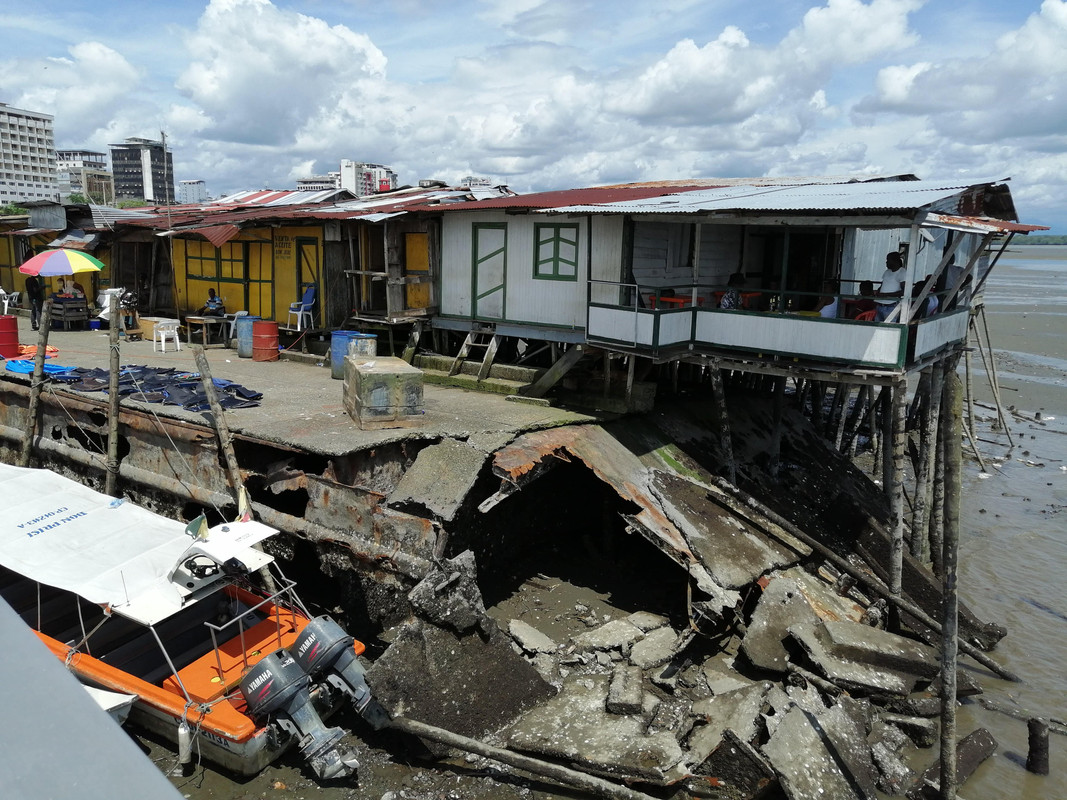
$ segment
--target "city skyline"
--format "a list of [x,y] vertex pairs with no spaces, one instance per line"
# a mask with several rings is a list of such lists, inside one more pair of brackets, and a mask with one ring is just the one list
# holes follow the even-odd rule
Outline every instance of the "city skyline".
[[1020,218],[1067,233],[1067,211],[1061,202],[1067,177],[1067,100],[1064,95],[1067,4],[1061,0],[1007,4],[978,0],[962,5],[918,0],[788,0],[771,4],[672,0],[655,5],[546,2],[406,2],[221,0],[145,5],[119,0],[90,8],[67,0],[44,0],[31,10],[0,12],[13,43],[0,58],[0,101],[54,116],[57,148],[105,149],[108,142],[166,132],[175,160],[175,180],[205,179],[214,195],[266,186],[293,186],[297,178],[329,172],[344,157],[391,165],[403,185],[434,178],[456,184],[466,175],[489,175],[521,192],[632,181],[724,177],[917,174],[921,178],[1011,179]]

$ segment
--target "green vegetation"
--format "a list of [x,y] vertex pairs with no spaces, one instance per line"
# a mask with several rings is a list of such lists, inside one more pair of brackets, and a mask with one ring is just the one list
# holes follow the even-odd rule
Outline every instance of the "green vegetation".
[[115,205],[116,208],[132,208],[143,207],[149,205],[142,199],[129,199],[118,201]]
[[1067,245],[1067,235],[1030,235],[1016,238],[1013,243],[1019,245]]
[[27,215],[28,211],[14,203],[10,203],[5,205],[0,206],[0,216],[8,216]]
[[90,200],[85,194],[79,193],[72,193],[69,197],[69,203],[73,205],[74,204],[89,204]]

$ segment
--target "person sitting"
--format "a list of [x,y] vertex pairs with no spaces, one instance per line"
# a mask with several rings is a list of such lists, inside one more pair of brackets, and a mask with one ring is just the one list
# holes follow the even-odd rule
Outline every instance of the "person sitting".
[[859,299],[848,301],[848,318],[855,319],[859,314],[874,310],[876,305],[873,297],[875,293],[874,284],[872,280],[864,280],[859,283]]
[[818,300],[813,310],[818,312],[820,317],[833,319],[838,316],[839,298],[836,292],[837,287],[833,281],[825,281],[823,287],[824,294]]
[[742,304],[740,289],[745,285],[745,279],[743,273],[737,272],[730,276],[727,283],[728,288],[723,295],[719,303],[719,308],[729,310],[742,309]]
[[222,299],[217,296],[214,288],[209,288],[207,301],[205,305],[199,309],[199,314],[203,316],[223,316],[225,313],[225,308],[223,304]]

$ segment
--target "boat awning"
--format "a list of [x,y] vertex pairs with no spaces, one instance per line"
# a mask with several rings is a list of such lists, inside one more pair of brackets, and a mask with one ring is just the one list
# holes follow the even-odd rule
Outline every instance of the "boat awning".
[[273,559],[251,546],[276,531],[255,521],[230,523],[214,527],[202,538],[193,540],[182,523],[103,494],[50,471],[0,464],[0,496],[7,498],[0,519],[0,564],[39,583],[64,589],[146,625],[155,624],[217,589],[194,591],[167,578],[175,566],[194,554],[205,554],[222,563],[234,557],[253,570]]

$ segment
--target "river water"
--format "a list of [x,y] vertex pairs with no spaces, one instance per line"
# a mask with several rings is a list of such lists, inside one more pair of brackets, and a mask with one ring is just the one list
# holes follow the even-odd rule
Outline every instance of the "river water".
[[[1013,246],[997,265],[985,287],[985,316],[995,353],[1000,386],[1014,446],[1004,432],[993,429],[993,395],[978,351],[972,354],[972,377],[980,450],[987,470],[965,451],[959,584],[962,598],[981,618],[1006,625],[1009,632],[992,656],[1023,678],[1021,684],[1002,681],[964,657],[960,664],[981,682],[988,697],[1026,712],[1067,721],[1067,647],[1067,594],[1063,580],[1067,556],[1067,247]],[[292,758],[245,782],[236,783],[208,769],[174,782],[183,795],[199,800],[238,800],[317,797],[339,800],[384,797],[512,798],[559,797],[544,786],[532,792],[483,775],[454,776],[442,786],[442,775],[394,762],[387,754],[363,749],[360,788],[320,788],[306,777],[305,768]],[[961,737],[980,726],[990,729],[1001,747],[964,786],[960,796],[972,800],[1061,800],[1067,797],[1067,737],[1051,735],[1052,776],[1040,777],[1026,773],[1027,724],[967,700],[961,710],[957,728]],[[936,757],[936,749],[921,751],[913,767],[923,768]],[[152,747],[163,768],[173,761],[173,755]]]
[[[965,465],[959,580],[962,597],[980,617],[1005,624],[1010,632],[992,655],[1023,678],[1020,684],[999,681],[980,669],[974,671],[990,698],[1042,716],[1067,720],[1067,591],[1063,580],[1067,562],[1067,246],[1017,246],[1013,244],[991,274],[984,293],[986,318],[995,355],[1002,402],[1008,410],[1014,448],[986,422],[979,425],[979,446],[988,471],[983,471],[971,457]],[[961,736],[979,725],[989,729],[1001,745],[996,755],[983,765],[961,794],[965,798],[1050,800],[1067,798],[1067,737],[1051,735],[1051,776],[1036,777],[1023,770],[1027,749],[1027,731],[1025,723],[968,702],[958,724]],[[977,352],[972,355],[974,396],[992,404],[990,384]],[[991,408],[978,407],[975,414],[993,415]]]

